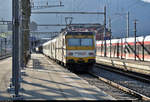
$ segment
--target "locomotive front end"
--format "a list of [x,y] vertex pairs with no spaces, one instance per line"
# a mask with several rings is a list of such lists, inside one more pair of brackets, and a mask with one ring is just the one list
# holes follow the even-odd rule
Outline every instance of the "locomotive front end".
[[79,70],[84,71],[84,70],[86,71],[92,69],[92,67],[95,63],[96,50],[95,49],[95,34],[94,34],[91,32],[69,32],[66,36],[66,42],[67,46],[66,47],[67,51],[66,49],[66,62],[69,67],[73,67],[75,70]]

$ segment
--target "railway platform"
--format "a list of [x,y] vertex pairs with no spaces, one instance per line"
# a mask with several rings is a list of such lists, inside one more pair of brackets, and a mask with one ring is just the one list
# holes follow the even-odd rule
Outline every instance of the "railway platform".
[[41,54],[32,54],[31,57],[31,59],[28,64],[24,71],[24,75],[22,76],[23,82],[22,80],[21,86],[23,89],[20,94],[24,101],[25,100],[115,100],[115,98],[114,98],[103,91],[94,86],[91,85],[87,82],[79,77],[75,74],[71,72],[66,69],[62,68],[63,67],[57,64],[53,61]]
[[129,59],[127,60],[128,59],[114,58],[106,57],[96,56],[96,63],[100,64],[107,65],[115,67],[122,69],[126,71],[130,71],[139,73],[143,74],[150,75],[150,64],[149,64],[150,62],[142,61],[138,61],[137,59],[137,61]]
[[12,67],[11,69],[12,63],[12,58],[5,58],[7,59],[0,60],[0,101],[9,100],[11,100],[11,97],[10,92],[9,94],[7,90],[10,82],[10,79],[12,75],[11,71],[12,73]]

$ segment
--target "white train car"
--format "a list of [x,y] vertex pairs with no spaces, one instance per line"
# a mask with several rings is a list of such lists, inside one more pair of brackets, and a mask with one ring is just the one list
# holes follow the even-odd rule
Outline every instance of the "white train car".
[[[114,57],[128,59],[135,59],[136,56],[136,60],[145,61],[150,61],[150,36],[145,36],[147,37],[140,36],[142,37],[136,37],[136,50],[135,47],[135,39],[134,37],[126,38],[118,39],[106,40],[106,53],[107,57]],[[95,55],[100,56],[104,56],[104,50],[105,46],[104,41],[98,41],[96,42],[97,50],[97,54]]]

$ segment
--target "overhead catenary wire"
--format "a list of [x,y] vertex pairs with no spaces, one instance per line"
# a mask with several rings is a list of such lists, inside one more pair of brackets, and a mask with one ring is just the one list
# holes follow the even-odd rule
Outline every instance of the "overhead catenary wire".
[[[85,3],[82,2],[82,0],[72,0],[72,6],[73,4],[72,9],[72,10],[76,10],[77,8],[82,9],[86,8],[85,7]],[[98,2],[102,2],[102,3],[107,5],[107,15],[110,16],[110,13],[109,13],[111,9],[112,1],[110,0],[104,0],[100,1],[98,0]],[[133,8],[134,5],[138,3],[139,0],[137,1],[138,0],[135,1],[127,7],[130,9]],[[120,3],[122,3],[118,0],[117,3],[118,1],[117,6],[118,11],[120,11]],[[117,21],[112,19],[117,19],[115,18],[117,17],[114,18],[111,16],[112,22]],[[77,3],[81,5],[76,5]],[[81,6],[84,5],[83,7]],[[99,16],[98,14],[97,16]],[[118,19],[120,19],[119,17]],[[72,17],[72,14],[71,15]]]

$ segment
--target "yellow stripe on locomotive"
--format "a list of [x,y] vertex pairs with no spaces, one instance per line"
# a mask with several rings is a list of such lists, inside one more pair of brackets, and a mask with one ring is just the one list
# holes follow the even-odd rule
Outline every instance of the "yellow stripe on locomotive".
[[76,57],[66,57],[66,59],[69,63],[69,60],[73,60],[72,59],[74,60],[73,63],[89,63],[90,65],[90,61],[88,60],[91,60],[91,63],[94,63],[95,57],[88,57],[82,58],[78,57],[80,58]]

